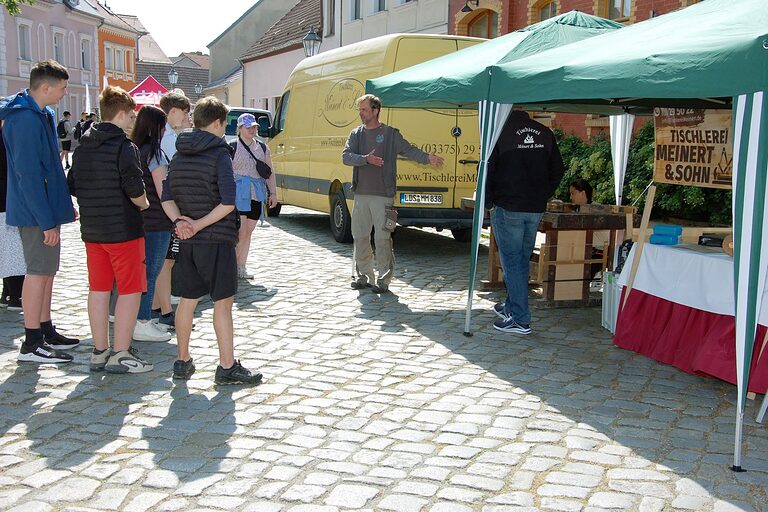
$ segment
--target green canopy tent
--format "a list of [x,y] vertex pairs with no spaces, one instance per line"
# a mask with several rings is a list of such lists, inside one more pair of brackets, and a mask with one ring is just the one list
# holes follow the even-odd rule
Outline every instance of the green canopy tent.
[[[705,0],[690,7],[615,31],[490,68],[488,102],[497,105],[524,104],[528,107],[569,112],[641,111],[658,106],[709,108],[730,108],[733,112],[734,148],[733,174],[734,250],[734,290],[736,302],[736,355],[738,395],[733,469],[740,470],[744,407],[760,302],[760,287],[766,280],[768,257],[762,257],[768,237],[766,213],[768,165],[768,96],[768,3],[764,0]],[[482,189],[484,176],[478,172],[478,195]]]
[[[492,79],[489,71],[492,66],[506,63],[550,49],[616,30],[624,26],[612,21],[574,11],[546,20],[498,38],[405,69],[367,82],[365,91],[377,95],[386,107],[411,108],[477,108],[479,112],[481,147],[478,174],[478,184],[484,183],[487,160],[498,138],[512,106],[489,101],[489,95]],[[476,275],[478,247],[484,212],[484,208],[476,208],[474,212],[469,288],[464,333],[469,335],[474,284]],[[479,185],[476,194],[476,204],[484,205],[484,187]]]
[[634,25],[622,30],[542,53],[533,58],[493,67],[490,97],[500,103],[545,104],[553,110],[578,108],[587,111],[615,106],[628,110],[658,106],[731,108],[733,112],[734,148],[733,174],[734,252],[734,290],[736,302],[736,352],[738,397],[733,469],[740,470],[744,407],[761,297],[760,288],[766,281],[768,230],[766,215],[768,164],[768,27],[768,3],[764,0],[706,0],[691,7]]

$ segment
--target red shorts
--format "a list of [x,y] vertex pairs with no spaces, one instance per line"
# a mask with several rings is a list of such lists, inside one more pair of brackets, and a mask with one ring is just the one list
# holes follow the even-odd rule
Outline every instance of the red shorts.
[[89,278],[89,290],[99,292],[107,292],[112,290],[114,281],[116,281],[119,295],[124,295],[147,292],[145,253],[145,241],[142,237],[130,241],[118,243],[106,244],[86,242],[87,265]]

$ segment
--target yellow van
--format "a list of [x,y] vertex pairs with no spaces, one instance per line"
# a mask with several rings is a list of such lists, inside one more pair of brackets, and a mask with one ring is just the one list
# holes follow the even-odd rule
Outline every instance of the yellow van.
[[[340,242],[351,242],[350,213],[354,196],[351,190],[352,168],[342,164],[342,152],[347,138],[352,129],[361,124],[355,101],[365,93],[365,81],[480,43],[482,39],[442,35],[414,34],[392,34],[338,48],[303,60],[294,70],[288,80],[276,113],[273,126],[259,130],[262,136],[268,136],[276,178],[279,202],[330,214],[330,223],[334,238]],[[471,110],[385,109],[380,114],[381,122],[399,129],[408,141],[427,152],[433,152],[446,159],[442,167],[433,167],[402,159],[397,164],[397,186],[394,203],[398,210],[398,223],[404,226],[450,228],[456,240],[465,241],[471,237],[472,215],[460,209],[461,198],[472,196],[476,184],[479,155],[479,133],[477,113]]]

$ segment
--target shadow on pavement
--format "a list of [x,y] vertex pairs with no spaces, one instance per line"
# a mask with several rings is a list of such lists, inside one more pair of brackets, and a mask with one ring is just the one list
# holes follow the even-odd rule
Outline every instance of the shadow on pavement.
[[[377,301],[361,299],[361,313],[372,322],[383,318],[382,331],[406,333],[414,330],[503,382],[505,388],[514,385],[521,398],[494,418],[492,425],[503,438],[505,430],[510,438],[523,443],[553,443],[551,450],[572,449],[571,459],[612,465],[629,455],[611,450],[610,443],[630,449],[638,469],[653,470],[663,484],[664,472],[671,471],[684,478],[693,494],[699,486],[719,499],[761,510],[768,499],[768,462],[765,458],[768,442],[764,427],[753,422],[760,400],[748,404],[744,433],[744,473],[731,472],[734,436],[736,387],[706,376],[691,375],[612,345],[609,333],[599,326],[599,309],[533,310],[533,335],[525,336],[497,332],[490,326],[497,317],[488,310],[473,310],[473,337],[463,336],[464,310],[414,311],[394,297]],[[612,479],[612,490],[636,492],[669,500],[673,497],[647,481]],[[483,395],[488,390],[466,390],[466,396]],[[409,344],[405,351],[420,354],[419,346]],[[526,394],[536,396],[540,401],[523,400]],[[566,422],[556,419],[555,414],[568,417]],[[547,464],[546,453],[542,451],[542,463]],[[385,319],[395,312],[397,320]],[[553,420],[545,419],[551,411]]]

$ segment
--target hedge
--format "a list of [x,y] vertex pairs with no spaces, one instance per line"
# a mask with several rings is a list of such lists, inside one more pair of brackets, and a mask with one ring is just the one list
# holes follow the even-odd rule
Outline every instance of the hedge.
[[[562,130],[554,129],[566,169],[564,178],[556,193],[556,197],[564,201],[570,201],[568,184],[579,177],[585,179],[594,187],[593,202],[605,204],[615,204],[610,142],[603,133],[586,142],[574,135],[565,136]],[[675,219],[721,225],[732,225],[731,190],[725,190],[666,184],[658,184],[652,215],[654,220]],[[642,211],[645,201],[646,189],[652,178],[654,155],[654,121],[650,121],[635,133],[631,141],[623,192],[623,204],[632,204]]]

